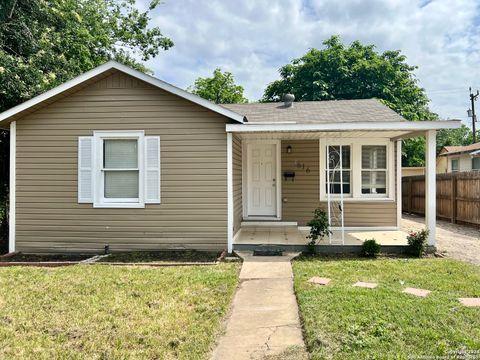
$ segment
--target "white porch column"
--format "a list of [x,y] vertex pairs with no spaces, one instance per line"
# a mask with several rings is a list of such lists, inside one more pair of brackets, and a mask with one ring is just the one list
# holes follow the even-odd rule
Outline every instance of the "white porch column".
[[402,210],[402,200],[403,202],[402,193],[402,140],[397,140],[396,143],[396,194],[397,216],[397,226],[399,230],[401,230]]
[[12,121],[10,124],[10,153],[9,176],[9,241],[9,252],[14,252],[16,247],[15,244],[16,216],[16,121]]
[[234,218],[233,193],[233,156],[232,145],[233,147],[232,138],[232,133],[228,132],[227,135],[227,231],[228,253],[231,253],[233,249],[233,236]]
[[435,246],[436,242],[436,130],[428,130],[426,133],[426,150],[425,189],[425,223],[426,227],[429,231],[428,244],[430,246]]

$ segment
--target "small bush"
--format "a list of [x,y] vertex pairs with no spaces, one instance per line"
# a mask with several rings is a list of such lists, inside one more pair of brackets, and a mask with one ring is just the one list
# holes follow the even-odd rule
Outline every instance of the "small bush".
[[314,212],[314,218],[308,222],[307,225],[310,226],[310,234],[306,237],[310,240],[307,244],[308,249],[310,253],[315,253],[315,246],[317,243],[317,241],[325,236],[327,236],[332,233],[329,229],[330,225],[328,221],[328,217],[326,212],[318,207]]
[[422,257],[425,253],[426,249],[426,245],[429,231],[425,229],[417,232],[411,232],[407,237],[408,246],[407,248],[407,252],[412,255],[418,257]]
[[375,257],[379,254],[381,249],[381,245],[377,243],[375,239],[370,239],[363,242],[361,250],[362,255],[366,257]]

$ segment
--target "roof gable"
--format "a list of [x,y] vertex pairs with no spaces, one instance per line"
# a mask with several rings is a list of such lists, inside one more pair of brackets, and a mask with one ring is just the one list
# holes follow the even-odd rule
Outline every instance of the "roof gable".
[[33,98],[10,109],[0,113],[0,123],[23,114],[34,111],[44,103],[51,103],[60,95],[67,92],[72,89],[87,86],[93,82],[110,75],[115,69],[142,81],[192,102],[238,122],[243,123],[244,117],[233,111],[204,99],[156,78],[114,61],[110,61],[93,69],[48,91]]

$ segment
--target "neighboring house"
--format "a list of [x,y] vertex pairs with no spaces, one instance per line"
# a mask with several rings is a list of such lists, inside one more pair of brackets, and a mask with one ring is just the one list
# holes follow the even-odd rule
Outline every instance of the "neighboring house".
[[441,151],[438,158],[443,160],[442,165],[441,172],[447,173],[448,172],[479,171],[480,171],[480,142],[474,144],[463,146],[445,146]]
[[[173,248],[214,249],[233,248],[243,221],[272,221],[306,225],[316,207],[325,207],[329,196],[336,199],[343,195],[345,227],[352,229],[399,229],[401,214],[401,139],[413,136],[427,136],[426,199],[427,225],[430,230],[430,244],[435,245],[435,149],[436,129],[459,127],[459,121],[408,122],[377,100],[327,101],[288,103],[268,103],[219,106],[152,77],[115,62],[108,62],[64,84],[0,114],[0,126],[10,129],[11,144],[10,251],[37,252],[100,252],[107,243],[113,251]],[[341,155],[326,157],[327,151]]]
[[420,176],[425,174],[425,167],[402,167],[402,176]]

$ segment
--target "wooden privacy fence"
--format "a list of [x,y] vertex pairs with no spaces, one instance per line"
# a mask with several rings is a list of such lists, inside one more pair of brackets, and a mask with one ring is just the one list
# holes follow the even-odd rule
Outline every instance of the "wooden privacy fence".
[[[437,174],[436,180],[437,188],[436,197],[437,205],[436,212],[437,218],[450,221],[453,223],[462,223],[480,226],[480,171],[473,171],[471,172],[464,172],[441,174]],[[407,177],[402,177],[402,212],[425,215],[425,176],[409,176]]]

